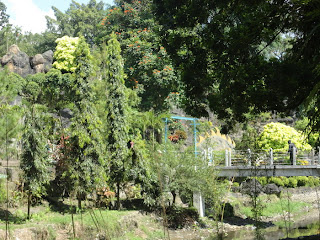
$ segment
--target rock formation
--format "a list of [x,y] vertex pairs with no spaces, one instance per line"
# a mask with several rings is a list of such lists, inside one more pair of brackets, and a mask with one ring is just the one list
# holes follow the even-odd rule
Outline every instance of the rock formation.
[[53,51],[49,50],[42,54],[37,54],[33,57],[29,57],[26,53],[22,52],[17,45],[11,45],[6,55],[1,58],[1,65],[5,67],[6,65],[10,71],[18,74],[23,77],[25,77],[30,74],[40,73],[41,72],[46,73],[51,69],[53,60]]

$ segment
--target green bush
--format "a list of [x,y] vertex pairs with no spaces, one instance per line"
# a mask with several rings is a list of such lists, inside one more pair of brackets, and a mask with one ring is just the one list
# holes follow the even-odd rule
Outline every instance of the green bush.
[[281,178],[279,177],[270,177],[268,182],[271,183],[273,183],[280,187],[281,186],[282,187],[286,186],[285,185]]
[[320,184],[320,178],[318,177],[314,177],[310,176],[309,179],[309,180],[313,182],[313,186],[319,186]]
[[0,204],[4,203],[6,199],[6,194],[5,183],[5,179],[1,179],[0,177]]
[[265,125],[263,130],[259,137],[258,144],[258,146],[262,149],[268,149],[272,148],[275,150],[283,152],[283,151],[287,151],[288,147],[288,140],[292,140],[292,141],[296,146],[299,150],[311,150],[312,148],[306,141],[305,137],[301,131],[298,131],[291,127],[281,123],[270,123],[266,125]]
[[260,184],[264,186],[265,185],[268,183],[267,178],[268,177],[257,177],[257,179],[260,183]]
[[298,176],[297,179],[297,186],[300,186],[298,187],[303,186],[308,186],[309,179],[307,178],[309,177],[303,176]]
[[288,186],[287,187],[293,188],[297,187],[298,182],[296,178],[297,177],[291,177],[287,180],[289,180]]

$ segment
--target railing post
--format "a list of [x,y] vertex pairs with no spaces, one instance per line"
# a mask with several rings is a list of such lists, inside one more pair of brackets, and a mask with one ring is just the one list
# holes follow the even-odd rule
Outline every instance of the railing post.
[[228,162],[229,164],[228,157],[228,150],[225,150],[225,166],[228,167]]
[[293,147],[293,165],[296,165],[296,149],[297,148]]
[[250,149],[246,150],[248,151],[248,166],[251,166],[251,150]]
[[273,150],[274,149],[270,148],[270,153],[269,151],[270,155],[270,165],[273,165]]
[[320,146],[318,146],[318,166],[320,163]]
[[315,165],[315,151],[316,150],[312,149],[312,154],[311,165]]
[[231,154],[231,150],[228,151],[229,154],[228,158],[229,162],[228,166],[232,166],[232,161]]

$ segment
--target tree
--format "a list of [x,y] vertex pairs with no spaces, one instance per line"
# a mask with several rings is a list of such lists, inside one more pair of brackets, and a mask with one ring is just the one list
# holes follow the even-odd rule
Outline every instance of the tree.
[[[19,126],[18,122],[21,117],[21,113],[19,113],[17,104],[19,97],[20,96],[25,83],[25,80],[17,74],[11,73],[6,69],[0,72],[0,106],[1,110],[0,127],[0,156],[1,156],[6,145],[11,148],[14,139],[18,137],[19,133]],[[17,147],[13,147],[13,151]]]
[[47,146],[48,126],[47,121],[49,116],[46,112],[45,106],[37,103],[40,91],[40,87],[34,79],[38,78],[37,74],[33,76],[29,75],[28,81],[23,91],[26,107],[27,105],[24,121],[24,129],[22,137],[22,148],[23,150],[21,158],[20,167],[23,172],[24,185],[28,195],[28,218],[30,218],[31,197],[40,197],[46,194],[46,184],[49,183],[52,163],[50,160]]
[[7,8],[5,4],[1,1],[0,2],[0,30],[2,30],[5,25],[9,22],[9,16],[6,12]]
[[147,111],[152,110],[156,112],[160,112],[169,108],[167,101],[171,92],[180,92],[183,96],[183,86],[180,84],[178,71],[173,66],[170,58],[165,49],[161,44],[156,30],[161,27],[155,21],[151,10],[152,6],[151,1],[147,0],[141,1],[116,1],[116,7],[110,8],[107,15],[103,18],[99,27],[99,34],[97,39],[100,43],[109,39],[112,32],[116,34],[120,43],[124,60],[124,70],[127,77],[125,85],[136,91],[141,100],[138,106],[143,111]]
[[100,130],[102,124],[98,117],[93,101],[92,91],[92,82],[90,81],[91,71],[91,56],[89,47],[84,38],[80,36],[79,41],[74,53],[75,58],[74,65],[75,70],[74,71],[75,78],[73,85],[72,100],[74,104],[74,115],[71,127],[71,138],[70,136],[71,149],[70,153],[72,157],[67,159],[72,162],[68,162],[69,168],[67,171],[67,175],[71,180],[71,182],[74,187],[74,191],[78,200],[78,205],[81,209],[81,200],[85,197],[87,193],[95,189],[98,184],[105,180],[105,174],[102,167],[106,167],[104,147]]
[[123,60],[121,56],[121,52],[120,45],[116,38],[115,34],[113,34],[108,42],[106,49],[106,58],[103,59],[105,67],[105,77],[104,81],[107,81],[107,86],[105,95],[106,99],[106,108],[108,129],[107,136],[107,148],[110,159],[110,178],[111,182],[116,184],[117,192],[116,191],[117,199],[117,207],[119,210],[120,204],[120,184],[125,180],[127,168],[128,152],[127,142],[129,141],[128,134],[128,121],[127,117],[128,105],[126,98],[125,91],[124,79]]
[[91,46],[93,46],[98,32],[98,25],[102,18],[105,13],[104,9],[105,3],[104,5],[103,1],[98,2],[95,0],[91,0],[86,4],[80,4],[73,0],[66,12],[64,13],[55,7],[52,7],[53,11],[54,11],[55,19],[47,16],[47,22],[48,30],[53,33],[58,37],[67,36],[75,37],[84,36],[87,43]]
[[[218,114],[220,118],[235,120],[244,120],[244,114],[253,108],[255,112],[273,110],[285,112],[300,105],[314,89],[319,79],[316,69],[319,63],[319,53],[310,50],[318,49],[316,43],[320,32],[316,26],[319,19],[319,12],[317,1],[260,1],[236,3],[232,1],[182,1],[176,2],[154,0],[156,17],[162,25],[162,40],[166,48],[173,58],[175,63],[182,71],[182,79],[186,86],[186,94],[189,100],[188,111],[196,115],[206,115],[207,105]],[[266,59],[263,50],[272,44],[277,37],[282,34],[289,34],[293,35],[292,49],[285,49],[286,53],[284,58],[280,59],[274,58]]]

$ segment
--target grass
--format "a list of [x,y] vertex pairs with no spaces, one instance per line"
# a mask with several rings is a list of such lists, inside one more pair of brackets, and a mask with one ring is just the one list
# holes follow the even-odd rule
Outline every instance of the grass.
[[[151,216],[139,214],[137,211],[122,211],[91,209],[85,209],[82,213],[78,212],[73,215],[76,237],[78,239],[93,239],[98,234],[106,236],[106,239],[128,239],[132,240],[147,239],[163,239],[162,226],[154,221]],[[52,211],[48,208],[46,208],[33,214],[30,220],[26,220],[26,214],[20,210],[17,210],[13,215],[16,219],[20,219],[20,221],[10,222],[10,230],[12,233],[17,229],[33,229],[32,231],[36,236],[38,238],[46,240],[55,239],[58,230],[63,230],[67,233],[69,238],[72,238],[73,234],[72,216],[71,213],[61,213]],[[0,229],[5,230],[5,222],[3,218],[0,222]]]
[[[259,195],[259,199],[264,205],[262,208],[261,216],[268,217],[273,217],[283,213],[284,212],[289,212],[293,214],[300,212],[302,208],[307,207],[305,206],[310,206],[310,204],[303,202],[294,201],[290,201],[288,207],[288,203],[287,199],[274,199],[271,201],[267,202],[264,196],[260,197]],[[253,217],[253,214],[251,210],[253,208],[249,206],[240,205],[240,210],[239,208],[240,213],[248,217]]]

